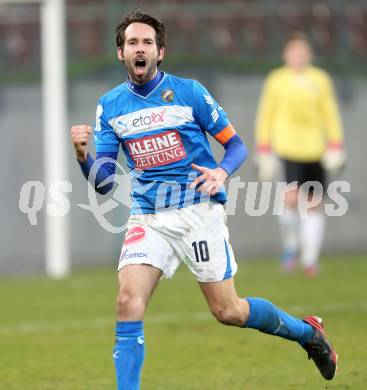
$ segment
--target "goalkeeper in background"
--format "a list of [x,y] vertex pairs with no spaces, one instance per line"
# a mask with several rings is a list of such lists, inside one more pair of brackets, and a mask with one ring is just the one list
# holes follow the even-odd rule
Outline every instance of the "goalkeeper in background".
[[[297,182],[297,189],[286,191],[284,213],[279,217],[283,246],[282,267],[285,272],[293,272],[299,257],[306,276],[315,276],[318,272],[318,262],[323,239],[325,221],[323,212],[320,206],[309,208],[307,218],[301,218],[298,211],[299,187],[309,181],[318,181],[325,189],[326,175],[333,176],[343,167],[346,158],[343,146],[341,125],[336,101],[331,80],[325,71],[311,65],[312,57],[312,48],[306,36],[300,32],[296,32],[286,41],[283,52],[284,66],[274,70],[267,77],[263,90],[258,112],[255,129],[257,174],[260,180],[267,181],[274,177],[276,162],[275,156],[280,157],[287,183]],[[307,196],[310,201],[317,188],[311,186]]]

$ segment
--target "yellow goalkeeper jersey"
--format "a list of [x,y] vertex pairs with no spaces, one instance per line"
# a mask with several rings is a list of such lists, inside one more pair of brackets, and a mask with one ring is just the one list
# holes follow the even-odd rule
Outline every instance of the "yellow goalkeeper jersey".
[[342,140],[342,131],[337,104],[334,94],[333,86],[330,78],[324,71],[316,67],[310,66],[299,74],[286,67],[279,68],[271,72],[265,81],[257,117],[255,135],[257,147],[271,147],[280,157],[296,161],[304,162],[319,161],[327,144],[332,143],[340,144]]

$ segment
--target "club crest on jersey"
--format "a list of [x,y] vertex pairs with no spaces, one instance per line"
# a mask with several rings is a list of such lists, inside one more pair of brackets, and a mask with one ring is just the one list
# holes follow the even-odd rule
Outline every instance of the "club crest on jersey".
[[144,170],[144,169],[162,166],[181,160],[186,157],[186,152],[182,140],[178,131],[176,130],[170,130],[161,133],[140,138],[124,141],[129,151],[129,153],[135,164],[135,168]]
[[174,95],[174,91],[170,89],[164,89],[162,92],[161,97],[163,101],[170,103],[173,101]]

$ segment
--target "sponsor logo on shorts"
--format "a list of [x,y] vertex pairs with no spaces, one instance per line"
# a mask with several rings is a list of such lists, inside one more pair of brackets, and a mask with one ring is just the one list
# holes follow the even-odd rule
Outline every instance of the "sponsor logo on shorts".
[[135,226],[131,228],[130,228],[126,234],[125,237],[124,243],[123,245],[125,246],[134,244],[144,239],[146,234],[144,227],[139,226]]
[[135,164],[135,168],[144,169],[170,164],[179,161],[186,157],[186,153],[180,136],[178,130],[170,130],[162,133],[133,140],[129,140],[125,142],[128,148],[130,154]]
[[126,251],[123,257],[123,259],[127,259],[140,258],[147,258],[149,254],[141,252],[137,252],[129,253]]
[[119,263],[123,262],[124,260],[135,259],[147,258],[148,256],[148,254],[143,252],[135,252],[129,253],[129,249],[126,249],[122,251],[119,259]]

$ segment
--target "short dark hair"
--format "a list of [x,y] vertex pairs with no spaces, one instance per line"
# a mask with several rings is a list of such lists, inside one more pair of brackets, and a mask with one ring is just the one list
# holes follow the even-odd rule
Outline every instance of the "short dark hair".
[[309,39],[306,34],[302,31],[293,31],[292,33],[288,35],[284,42],[283,47],[284,48],[285,48],[290,44],[298,41],[303,43],[311,47],[311,43]]
[[125,38],[124,35],[126,29],[130,24],[135,23],[142,23],[146,24],[150,26],[155,29],[156,35],[156,43],[158,50],[165,47],[165,27],[163,23],[159,19],[148,14],[144,12],[138,8],[136,8],[127,13],[120,21],[116,28],[116,43],[117,47],[123,47]]

